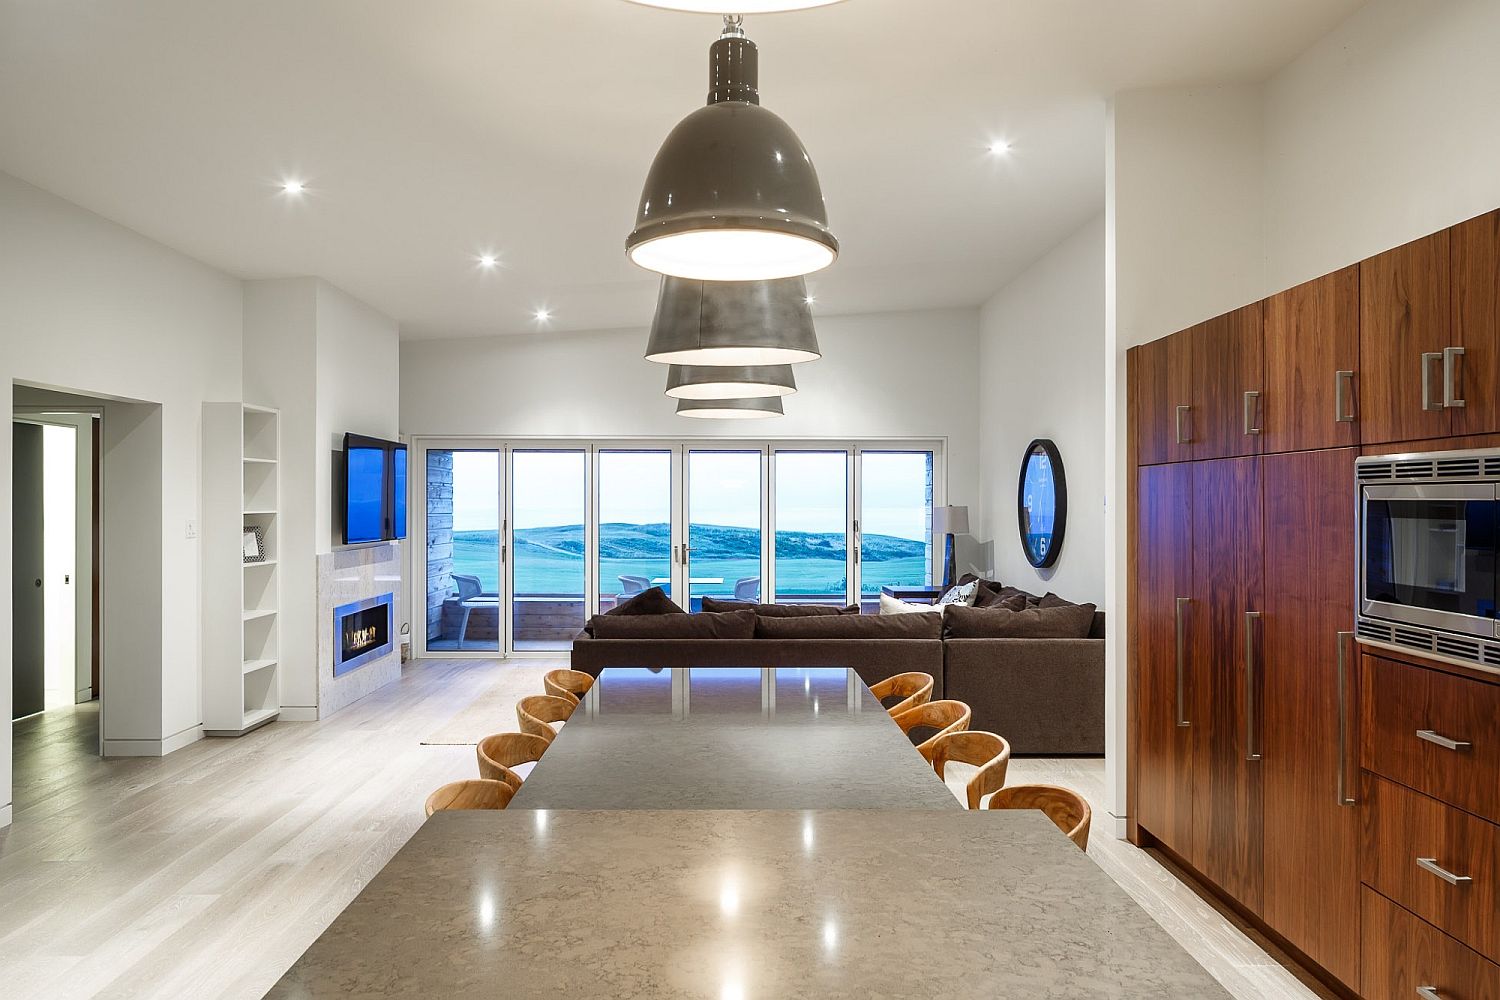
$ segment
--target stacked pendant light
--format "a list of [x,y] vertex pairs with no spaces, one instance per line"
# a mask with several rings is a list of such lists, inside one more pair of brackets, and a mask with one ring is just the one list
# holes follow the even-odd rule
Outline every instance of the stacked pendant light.
[[684,118],[665,139],[649,171],[626,250],[632,262],[663,275],[646,358],[670,366],[666,394],[677,399],[679,415],[739,419],[782,415],[781,397],[797,391],[790,365],[820,357],[803,276],[833,263],[840,245],[829,229],[818,176],[801,141],[782,119],[759,105],[757,49],[745,35],[739,17],[726,15],[724,31],[711,48],[708,104]]

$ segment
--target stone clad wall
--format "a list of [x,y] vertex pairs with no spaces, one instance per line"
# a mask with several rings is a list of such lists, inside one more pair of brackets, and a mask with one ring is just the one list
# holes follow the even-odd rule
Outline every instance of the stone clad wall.
[[453,591],[452,571],[453,555],[453,456],[451,451],[429,450],[427,454],[426,474],[427,576],[426,584],[427,620],[427,639],[432,640],[442,635],[444,630],[444,602]]

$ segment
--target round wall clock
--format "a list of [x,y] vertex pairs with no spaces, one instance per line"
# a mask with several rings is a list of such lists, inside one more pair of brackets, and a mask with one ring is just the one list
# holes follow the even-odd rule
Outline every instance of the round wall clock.
[[1051,567],[1058,557],[1063,542],[1067,511],[1066,483],[1062,460],[1055,444],[1049,439],[1032,440],[1023,457],[1018,488],[1018,516],[1021,544],[1028,560],[1035,568]]

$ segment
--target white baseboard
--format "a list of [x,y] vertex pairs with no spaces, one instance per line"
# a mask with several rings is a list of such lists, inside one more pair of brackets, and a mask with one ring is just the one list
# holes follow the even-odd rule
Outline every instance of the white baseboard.
[[0,808],[0,829],[12,825],[13,819],[13,804],[7,804]]
[[1124,840],[1128,839],[1128,817],[1111,814],[1107,814],[1112,827],[1115,839]]
[[319,714],[316,706],[281,706],[277,721],[302,723],[319,721]]
[[161,757],[187,746],[204,738],[202,725],[196,725],[160,740],[146,739],[104,739],[103,757]]

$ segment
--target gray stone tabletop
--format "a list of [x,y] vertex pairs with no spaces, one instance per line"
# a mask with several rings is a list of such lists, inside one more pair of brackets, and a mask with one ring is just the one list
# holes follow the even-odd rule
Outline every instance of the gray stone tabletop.
[[438,813],[425,825],[268,994],[275,998],[707,998],[1067,998],[1071,1000],[1219,1000],[1228,994],[1102,871],[1038,812],[934,810],[728,811],[507,811]]
[[510,809],[680,809],[925,808],[955,810],[962,807],[854,672],[845,668],[607,668],[512,799]]

